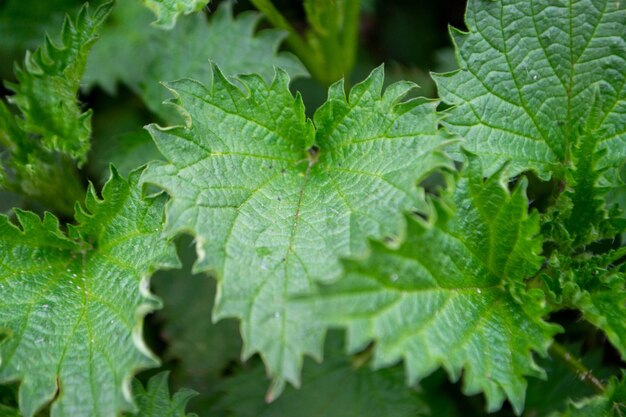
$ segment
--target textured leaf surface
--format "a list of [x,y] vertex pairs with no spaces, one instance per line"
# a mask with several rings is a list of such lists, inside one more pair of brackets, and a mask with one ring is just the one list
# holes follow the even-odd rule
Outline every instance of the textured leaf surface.
[[[255,29],[261,18],[261,14],[248,12],[233,19],[231,2],[222,3],[215,13],[208,19],[202,14],[187,17],[181,20],[173,30],[166,32],[150,27],[150,15],[134,1],[119,2],[115,7],[110,24],[105,27],[102,38],[95,47],[90,57],[86,78],[89,83],[97,83],[110,92],[114,91],[116,82],[120,80],[140,94],[149,108],[168,121],[175,112],[161,103],[169,97],[166,89],[161,85],[161,81],[172,81],[182,78],[191,78],[207,84],[211,79],[210,61],[217,63],[225,74],[232,75],[255,72],[262,75],[268,82],[272,79],[275,66],[283,68],[293,77],[306,75],[306,71],[300,62],[291,54],[277,51],[284,36],[284,32],[270,29],[262,30],[255,35]],[[138,49],[143,52],[137,57]],[[121,61],[128,65],[120,65]]]
[[[579,136],[586,126],[592,129],[589,133],[597,137],[598,148],[607,151],[598,162],[598,169],[617,166],[626,156],[626,3],[614,0],[536,0],[505,0],[499,1],[469,0],[466,17],[469,33],[452,32],[458,51],[459,71],[436,77],[441,97],[454,106],[446,123],[450,129],[466,138],[465,147],[481,157],[488,173],[494,172],[504,162],[510,160],[513,173],[533,169],[544,179],[560,170],[559,165],[569,163],[573,147],[579,142]],[[598,115],[592,114],[594,100],[598,100]],[[590,117],[597,120],[591,127],[588,122]]]
[[189,399],[197,394],[194,390],[182,389],[176,393],[170,398],[168,383],[168,372],[162,372],[150,378],[145,389],[138,380],[133,380],[133,393],[135,397],[135,401],[139,410],[134,416],[139,417],[198,417],[194,414],[186,414],[185,408]]
[[337,256],[351,256],[365,251],[368,237],[399,239],[405,227],[401,211],[416,210],[424,204],[415,182],[448,161],[437,150],[444,143],[437,130],[436,103],[420,99],[402,102],[402,97],[414,87],[411,83],[399,83],[389,87],[381,97],[383,73],[380,67],[364,82],[354,87],[347,99],[341,82],[331,87],[327,103],[317,110],[313,122],[306,119],[301,99],[290,94],[288,87],[289,80],[284,71],[278,71],[271,86],[255,75],[240,78],[245,93],[217,71],[209,88],[187,79],[169,85],[186,117],[188,126],[163,129],[153,126],[149,128],[159,148],[170,163],[155,163],[146,171],[144,180],[162,186],[172,197],[167,216],[169,232],[190,231],[196,236],[198,258],[196,270],[214,270],[220,275],[215,318],[240,317],[245,357],[259,351],[275,381],[270,398],[282,391],[285,379],[297,385],[303,353],[320,357],[324,328],[309,307],[287,305],[286,300],[293,295],[312,292],[315,282],[335,279],[342,271]]
[[518,414],[523,407],[526,384],[524,376],[540,376],[544,373],[533,361],[531,350],[544,354],[556,329],[542,321],[541,300],[530,294],[514,297],[511,292],[539,268],[542,259],[537,255],[542,241],[534,236],[538,230],[537,216],[528,216],[524,185],[517,187],[510,196],[499,174],[483,182],[481,166],[475,160],[459,181],[452,198],[456,210],[453,214],[438,202],[437,217],[430,225],[417,220],[409,221],[406,242],[397,251],[376,243],[368,260],[346,262],[346,277],[326,289],[321,308],[333,323],[346,325],[348,329],[349,349],[353,351],[364,348],[371,341],[376,341],[375,366],[389,366],[404,358],[409,381],[414,381],[443,366],[453,379],[457,379],[463,370],[465,393],[472,394],[482,391],[486,394],[488,410],[498,410],[507,397]]
[[8,99],[19,108],[23,117],[19,119],[20,128],[25,132],[39,137],[44,148],[50,151],[59,151],[83,162],[89,147],[89,138],[91,131],[91,111],[83,112],[77,100],[79,85],[87,60],[87,54],[96,39],[99,28],[110,11],[110,5],[99,7],[93,14],[89,13],[87,7],[83,7],[74,22],[68,18],[64,22],[60,45],[55,44],[47,37],[44,45],[32,54],[27,54],[23,66],[15,69],[17,83],[6,84],[15,94]]
[[225,396],[223,405],[232,412],[232,417],[282,417],[287,416],[310,417],[378,417],[382,416],[409,417],[431,415],[422,395],[415,389],[406,386],[401,368],[395,367],[374,372],[361,364],[356,364],[360,360],[358,356],[352,360],[344,354],[339,337],[330,337],[325,350],[325,361],[320,365],[308,359],[303,369],[302,385],[300,389],[288,388],[280,398],[269,404],[263,400],[264,395],[263,388],[259,381],[263,379],[264,373],[262,366],[256,366],[231,378],[224,383]]
[[200,11],[208,4],[210,0],[143,0],[144,4],[154,12],[157,18],[155,25],[165,29],[170,29],[175,26],[177,18],[182,14],[189,14]]
[[129,384],[132,373],[138,369],[156,365],[156,361],[142,342],[142,318],[159,303],[148,292],[148,276],[156,266],[170,267],[178,265],[173,247],[161,238],[164,198],[142,201],[140,191],[136,184],[139,173],[135,172],[128,182],[114,173],[103,190],[104,200],[99,200],[92,189],[88,194],[85,209],[78,209],[76,215],[78,225],[69,227],[67,235],[60,231],[57,219],[47,213],[43,220],[30,212],[16,211],[18,225],[14,225],[4,216],[0,216],[0,330],[6,337],[0,345],[0,382],[21,381],[19,396],[20,407],[25,417],[30,417],[47,402],[53,401],[51,415],[80,417],[115,416],[122,410],[129,409],[130,399]]

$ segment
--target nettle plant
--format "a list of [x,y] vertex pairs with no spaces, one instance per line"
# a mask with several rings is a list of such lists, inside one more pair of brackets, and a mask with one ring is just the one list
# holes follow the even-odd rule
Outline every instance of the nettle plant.
[[[409,80],[386,84],[382,65],[351,87],[340,79],[355,63],[360,7],[359,0],[303,1],[308,28],[298,31],[269,0],[250,1],[259,11],[234,16],[233,4],[224,2],[206,12],[207,0],[120,0],[114,4],[84,6],[69,2],[10,1],[0,6],[0,32],[8,44],[40,32],[59,33],[58,6],[70,11],[58,36],[50,35],[15,68],[5,101],[0,101],[1,198],[16,207],[0,217],[0,416],[184,416],[187,401],[194,395],[187,387],[172,396],[166,372],[141,373],[164,364],[178,386],[189,385],[203,394],[189,405],[202,416],[480,416],[486,412],[527,416],[626,416],[626,4],[620,0],[468,0],[465,31],[451,29],[458,70],[432,75],[441,100],[417,97]],[[112,135],[110,125],[98,127],[98,112],[114,112],[115,103],[89,110],[78,94],[132,96],[131,110],[156,120],[142,130],[138,119],[118,114],[105,123],[123,125]],[[326,102],[309,114],[289,80],[309,76],[328,86]],[[256,31],[263,16],[272,27]],[[170,270],[151,284],[156,270]],[[282,42],[294,53],[278,51]]]

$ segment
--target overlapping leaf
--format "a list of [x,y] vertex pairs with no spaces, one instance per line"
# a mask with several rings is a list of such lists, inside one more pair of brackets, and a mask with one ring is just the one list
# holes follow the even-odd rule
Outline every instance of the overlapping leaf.
[[208,4],[210,0],[143,0],[144,4],[154,12],[157,18],[155,25],[165,29],[171,29],[175,26],[177,18],[182,14],[189,14],[200,11],[203,8]]
[[[544,179],[555,173],[563,179],[562,165],[568,165],[582,133],[594,135],[597,139],[598,150],[604,152],[597,164],[597,169],[616,168],[626,155],[626,3],[613,0],[504,0],[500,1],[469,0],[465,19],[470,33],[453,32],[460,70],[435,77],[441,97],[454,106],[446,123],[450,129],[466,138],[465,147],[483,159],[487,173],[491,173],[507,161],[511,161],[512,174],[526,170],[535,170]],[[598,119],[591,132],[584,132],[590,117]],[[613,170],[606,180],[614,181]]]
[[159,148],[169,162],[150,165],[143,180],[162,186],[172,197],[167,213],[169,233],[189,231],[195,235],[198,255],[196,270],[215,270],[220,277],[215,317],[240,317],[245,357],[259,351],[275,381],[269,395],[274,398],[282,389],[286,380],[298,385],[303,353],[320,357],[324,328],[310,307],[287,305],[287,299],[294,295],[312,292],[316,282],[332,280],[342,272],[338,257],[364,253],[368,237],[401,239],[404,228],[402,212],[423,208],[423,199],[415,183],[437,167],[448,163],[438,149],[445,143],[437,130],[436,103],[421,99],[401,100],[415,86],[405,82],[392,85],[381,96],[383,73],[380,67],[346,97],[342,82],[331,87],[328,100],[315,114],[314,123],[306,119],[301,99],[290,94],[286,72],[279,70],[270,86],[258,75],[240,77],[246,92],[231,83],[217,70],[209,87],[187,79],[169,84],[188,123],[185,127],[149,128]]
[[[161,103],[168,98],[167,90],[160,83],[164,81],[172,81],[182,78],[192,78],[207,84],[211,78],[210,61],[217,63],[225,74],[232,75],[254,72],[263,76],[268,82],[272,79],[275,66],[286,69],[292,77],[305,75],[306,71],[300,62],[291,54],[277,51],[285,34],[281,31],[266,29],[255,35],[255,29],[261,18],[261,14],[248,12],[233,19],[231,2],[224,2],[208,20],[202,13],[181,20],[173,30],[166,32],[150,27],[150,15],[133,1],[117,3],[113,12],[111,22],[105,29],[101,41],[96,46],[90,58],[86,78],[89,83],[97,83],[110,92],[114,92],[116,83],[119,79],[140,94],[149,108],[167,120],[172,119],[172,112]],[[128,65],[120,65],[121,61]]]
[[364,358],[356,357],[351,359],[344,354],[340,337],[330,337],[325,350],[325,361],[320,365],[309,359],[303,369],[303,383],[300,389],[288,388],[280,398],[269,404],[263,400],[263,387],[258,384],[265,374],[262,366],[258,366],[229,378],[224,385],[224,407],[231,412],[233,417],[282,417],[287,416],[310,417],[378,417],[382,416],[405,417],[414,417],[431,415],[423,394],[416,389],[405,385],[402,369],[397,367],[372,372],[363,362]]
[[332,323],[345,325],[348,329],[349,349],[355,352],[375,340],[375,366],[389,366],[404,358],[409,381],[421,379],[442,365],[454,380],[464,373],[464,391],[468,394],[485,392],[489,411],[498,409],[507,397],[518,414],[523,408],[526,383],[524,376],[541,376],[544,372],[534,363],[531,350],[544,354],[556,329],[542,321],[541,299],[536,294],[517,291],[524,281],[538,270],[542,260],[539,255],[541,240],[534,235],[538,232],[537,215],[528,216],[524,182],[509,195],[505,181],[499,173],[483,182],[481,165],[472,159],[452,195],[455,211],[446,208],[443,202],[437,202],[436,218],[428,225],[419,220],[410,220],[405,243],[397,251],[378,243],[374,246],[371,256],[364,261],[346,262],[346,277],[324,290],[320,308]]
[[197,394],[194,390],[182,389],[176,393],[170,398],[168,383],[168,372],[162,372],[150,378],[145,389],[138,380],[133,380],[133,394],[139,411],[133,415],[137,417],[198,417],[194,414],[186,414],[185,408],[189,399]]
[[70,416],[77,417],[114,416],[130,407],[129,380],[137,369],[155,365],[156,361],[142,342],[142,318],[159,303],[148,292],[148,278],[153,268],[177,266],[177,259],[173,247],[161,237],[164,198],[143,201],[137,185],[138,171],[132,174],[128,182],[113,172],[112,177],[103,190],[104,201],[97,198],[92,188],[88,194],[84,210],[79,207],[76,212],[77,226],[68,226],[68,234],[61,232],[57,219],[48,213],[42,220],[33,213],[17,211],[18,225],[13,224],[4,216],[0,216],[0,330],[5,336],[0,346],[0,382],[21,381],[19,396],[20,409],[25,417],[30,417],[45,404],[52,401],[51,413],[52,417]]

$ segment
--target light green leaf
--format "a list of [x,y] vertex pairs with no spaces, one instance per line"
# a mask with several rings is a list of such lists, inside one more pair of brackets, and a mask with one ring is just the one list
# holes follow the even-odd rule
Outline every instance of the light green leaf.
[[[466,138],[465,147],[480,157],[488,173],[492,173],[506,161],[511,161],[512,174],[534,169],[544,180],[553,174],[562,179],[563,166],[568,166],[585,127],[593,129],[585,133],[597,136],[598,150],[605,152],[597,162],[597,169],[616,168],[626,156],[626,2],[615,0],[502,0],[498,1],[469,0],[465,19],[470,33],[453,31],[460,71],[435,76],[442,99],[454,106],[444,124],[451,130]],[[614,172],[608,170],[604,180],[614,182]],[[592,106],[597,91],[599,104]]]
[[308,359],[303,369],[302,387],[298,389],[288,388],[280,398],[269,404],[264,401],[263,387],[259,382],[265,378],[263,366],[256,366],[227,379],[223,387],[225,394],[222,406],[232,412],[232,417],[283,417],[287,416],[308,417],[380,417],[384,416],[403,417],[414,417],[430,415],[424,396],[418,389],[406,386],[401,368],[397,367],[377,371],[373,371],[359,361],[364,359],[358,356],[352,359],[344,354],[341,339],[338,334],[331,333],[325,352],[325,361],[320,364]]
[[143,0],[145,6],[153,11],[157,18],[154,24],[163,29],[171,29],[175,26],[177,18],[182,14],[186,15],[200,11],[211,1],[209,0]]
[[172,398],[170,398],[168,383],[169,372],[162,372],[150,378],[145,389],[137,379],[133,380],[133,392],[139,411],[133,416],[140,417],[198,417],[194,414],[186,414],[185,408],[189,399],[198,394],[194,391],[189,389],[183,389],[174,394]]
[[0,331],[6,336],[0,345],[0,382],[21,381],[19,396],[20,408],[25,417],[30,417],[45,404],[52,401],[51,417],[113,417],[123,410],[131,410],[130,379],[136,370],[157,365],[157,361],[142,342],[142,318],[159,304],[148,292],[148,278],[155,267],[175,267],[178,263],[174,249],[161,235],[164,197],[143,201],[137,183],[140,172],[134,172],[127,182],[114,171],[111,178],[102,191],[103,200],[98,199],[92,187],[88,193],[84,209],[77,205],[76,225],[69,225],[67,235],[60,230],[58,220],[48,213],[41,219],[31,212],[16,211],[18,225],[12,224],[6,216],[0,216],[0,325]]
[[533,292],[520,291],[525,279],[535,273],[541,265],[541,239],[537,238],[538,223],[536,214],[528,216],[524,182],[509,195],[505,178],[499,173],[483,182],[482,168],[476,160],[471,159],[452,196],[455,211],[446,207],[442,201],[436,201],[435,217],[430,224],[414,218],[410,220],[405,243],[397,250],[375,243],[370,257],[363,261],[350,261],[345,263],[346,277],[324,290],[319,306],[331,323],[347,326],[350,351],[358,351],[374,340],[376,367],[390,366],[404,359],[409,381],[414,382],[443,366],[453,380],[458,379],[463,371],[465,394],[485,393],[489,412],[500,408],[507,397],[518,415],[523,410],[526,382],[523,376],[543,376],[543,372],[533,361],[532,350],[544,355],[557,328],[542,321],[542,297]]
[[162,186],[172,197],[167,216],[169,233],[190,232],[196,236],[198,259],[195,271],[214,270],[220,276],[215,318],[240,317],[245,358],[259,351],[275,381],[269,396],[273,399],[283,388],[285,380],[298,384],[303,353],[320,358],[324,327],[309,307],[287,305],[288,297],[313,292],[316,282],[334,280],[342,271],[337,257],[359,255],[366,250],[368,237],[402,240],[404,225],[402,211],[424,209],[422,192],[415,186],[419,180],[438,167],[448,165],[448,160],[437,150],[446,144],[437,129],[436,102],[420,99],[403,102],[402,98],[415,86],[407,82],[391,85],[382,96],[383,72],[380,67],[346,96],[341,81],[330,88],[328,101],[315,113],[314,122],[307,120],[301,98],[292,96],[288,89],[289,77],[280,69],[270,86],[259,75],[251,75],[239,78],[246,92],[231,84],[218,69],[209,88],[189,79],[168,84],[187,120],[187,126],[168,128],[149,127],[158,147],[170,163],[153,163],[142,180]]
[[[305,76],[307,72],[299,61],[291,54],[277,51],[285,35],[283,31],[268,29],[255,33],[255,29],[262,16],[257,13],[246,12],[233,19],[231,2],[222,3],[215,13],[208,19],[202,14],[187,17],[181,20],[173,30],[165,32],[149,26],[150,16],[133,1],[120,2],[115,6],[110,24],[106,26],[101,40],[95,47],[89,62],[86,77],[87,83],[96,83],[113,93],[118,78],[141,96],[148,107],[166,120],[179,122],[173,110],[162,104],[168,97],[167,90],[161,85],[161,81],[172,81],[182,78],[191,78],[207,84],[211,79],[210,61],[215,62],[228,75],[251,73],[260,74],[270,83],[276,66],[286,69],[291,77]],[[142,49],[141,57],[137,56],[137,49]],[[128,65],[120,65],[121,61]]]
[[31,54],[27,53],[23,66],[16,66],[15,73],[18,83],[7,83],[7,87],[15,93],[7,99],[19,108],[23,117],[18,119],[19,128],[28,134],[39,137],[43,148],[49,151],[65,153],[83,163],[89,148],[89,139],[91,132],[91,110],[84,112],[77,101],[79,85],[86,64],[88,52],[97,38],[98,30],[107,16],[111,7],[110,3],[96,9],[91,15],[86,6],[82,8],[74,21],[66,18],[61,35],[61,45],[56,45],[47,36],[44,45]]

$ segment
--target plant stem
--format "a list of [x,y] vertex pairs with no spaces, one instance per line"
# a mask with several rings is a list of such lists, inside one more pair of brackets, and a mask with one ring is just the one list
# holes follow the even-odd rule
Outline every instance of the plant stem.
[[592,370],[586,367],[579,359],[575,357],[560,344],[555,341],[549,349],[551,355],[563,360],[569,368],[575,373],[580,380],[599,393],[604,393],[606,389],[605,385],[597,378],[593,375]]
[[318,65],[310,47],[302,37],[273,4],[271,0],[251,0],[251,3],[261,12],[262,12],[272,25],[276,28],[286,30],[288,33],[287,42],[296,54],[303,62],[308,69],[313,73],[316,72]]

